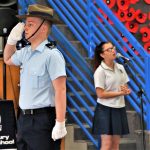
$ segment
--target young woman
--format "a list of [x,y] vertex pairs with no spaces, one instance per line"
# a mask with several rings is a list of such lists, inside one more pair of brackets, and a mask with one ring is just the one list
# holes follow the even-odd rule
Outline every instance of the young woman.
[[130,89],[128,88],[127,83],[129,80],[126,72],[123,66],[115,62],[116,55],[115,46],[110,42],[101,42],[95,49],[95,66],[94,81],[97,97],[97,106],[96,106],[94,118],[93,123],[93,134],[101,135],[101,146],[100,150],[119,150],[119,148],[120,136],[129,133],[129,131],[125,106],[124,96],[130,94]]

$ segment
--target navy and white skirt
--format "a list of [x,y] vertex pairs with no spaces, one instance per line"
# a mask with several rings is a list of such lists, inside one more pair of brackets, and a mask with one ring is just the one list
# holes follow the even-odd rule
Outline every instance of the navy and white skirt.
[[111,135],[124,135],[129,133],[129,130],[127,118],[126,111],[125,107],[121,108],[114,108],[105,106],[101,104],[97,103],[94,116],[93,123],[92,133],[96,135],[104,134]]

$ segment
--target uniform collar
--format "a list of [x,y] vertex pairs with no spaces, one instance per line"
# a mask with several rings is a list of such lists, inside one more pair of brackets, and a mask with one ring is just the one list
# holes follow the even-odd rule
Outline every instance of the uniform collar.
[[[48,43],[48,40],[44,40],[42,43],[39,43],[41,44],[37,46],[35,50],[36,51],[43,52],[44,49],[46,44]],[[31,50],[31,44],[28,49],[28,52],[32,51]]]
[[114,70],[117,66],[116,62],[114,62],[114,69],[113,69],[106,65],[106,64],[103,60],[101,63],[101,67],[104,69],[114,71]]
[[45,46],[48,42],[48,40],[43,41],[40,45],[37,45],[39,46],[35,49],[38,50],[36,51],[43,52]]

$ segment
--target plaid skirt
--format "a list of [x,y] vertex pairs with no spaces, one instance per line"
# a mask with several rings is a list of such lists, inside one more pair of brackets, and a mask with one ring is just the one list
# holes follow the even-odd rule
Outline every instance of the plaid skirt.
[[97,104],[94,115],[93,122],[92,133],[96,135],[104,134],[111,135],[124,135],[129,133],[129,130],[127,118],[126,111],[125,107],[121,108],[114,108],[102,105],[98,103]]

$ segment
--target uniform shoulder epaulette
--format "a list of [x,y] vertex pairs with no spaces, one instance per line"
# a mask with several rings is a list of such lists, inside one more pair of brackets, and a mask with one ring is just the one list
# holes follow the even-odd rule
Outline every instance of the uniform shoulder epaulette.
[[46,45],[48,48],[52,49],[56,47],[56,41],[49,41]]

